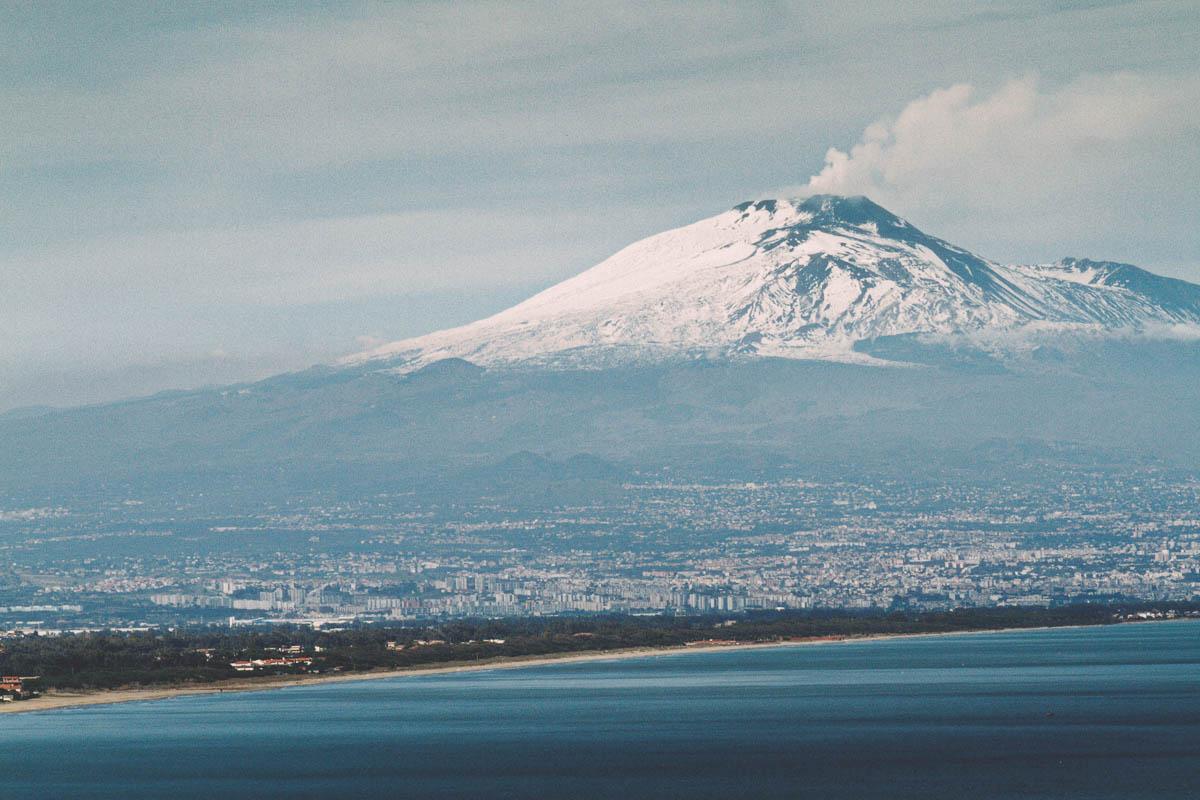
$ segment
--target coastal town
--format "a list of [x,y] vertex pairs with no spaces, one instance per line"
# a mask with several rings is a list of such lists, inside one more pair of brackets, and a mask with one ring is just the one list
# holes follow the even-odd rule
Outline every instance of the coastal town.
[[194,507],[163,509],[129,498],[92,510],[53,505],[4,511],[0,517],[0,555],[7,577],[0,585],[0,630],[24,632],[188,624],[335,624],[607,613],[694,614],[780,609],[937,609],[991,606],[1042,606],[1127,600],[1190,600],[1200,593],[1200,485],[1194,478],[1157,471],[1080,471],[1022,485],[888,481],[822,482],[813,478],[756,482],[644,481],[589,503],[531,504],[486,499],[470,505],[422,503],[406,495],[351,502],[304,496],[292,506],[231,515]]

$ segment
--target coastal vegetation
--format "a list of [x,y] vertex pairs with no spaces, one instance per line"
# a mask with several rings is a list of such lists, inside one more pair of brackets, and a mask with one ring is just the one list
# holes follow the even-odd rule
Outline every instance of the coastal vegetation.
[[1134,620],[1200,616],[1200,602],[1117,606],[1083,605],[1048,608],[981,608],[934,612],[893,612],[820,610],[765,612],[720,616],[592,616],[487,620],[471,619],[420,626],[361,626],[338,628],[275,626],[256,628],[207,628],[85,632],[55,636],[11,635],[0,641],[0,674],[36,677],[37,690],[100,690],[135,687],[204,685],[237,678],[299,674],[355,673],[633,649],[766,643],[889,635],[945,633],[1019,628],[1110,624]]

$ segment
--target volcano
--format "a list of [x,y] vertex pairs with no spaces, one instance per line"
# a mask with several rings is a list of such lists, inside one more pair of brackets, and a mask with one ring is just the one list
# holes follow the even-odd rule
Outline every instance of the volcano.
[[1000,265],[924,232],[866,198],[817,195],[802,200],[770,199],[740,203],[722,214],[636,242],[592,268],[492,317],[461,327],[391,343],[345,360],[349,364],[376,362],[405,372],[450,357],[481,365],[606,366],[683,358],[765,356],[872,363],[859,343],[909,334],[939,337],[1056,332],[1139,333],[1182,326],[1200,328],[1200,286],[1159,276],[1130,265],[1071,258],[1045,265]]

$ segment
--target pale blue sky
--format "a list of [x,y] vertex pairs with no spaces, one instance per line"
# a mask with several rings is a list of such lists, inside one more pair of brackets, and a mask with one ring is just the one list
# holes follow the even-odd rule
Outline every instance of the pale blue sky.
[[745,199],[798,189],[823,170],[830,147],[845,152],[814,186],[867,193],[927,230],[999,260],[1043,261],[1075,255],[1131,261],[1167,274],[1200,281],[1200,7],[1195,3],[658,3],[389,4],[92,3],[8,2],[0,11],[0,293],[0,409],[30,403],[69,404],[263,375],[335,358],[370,343],[466,322],[585,268],[634,239],[717,212]]

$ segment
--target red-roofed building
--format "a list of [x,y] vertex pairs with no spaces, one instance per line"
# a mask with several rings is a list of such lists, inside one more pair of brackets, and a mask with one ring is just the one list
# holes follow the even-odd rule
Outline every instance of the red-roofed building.
[[29,687],[30,682],[36,680],[38,676],[1,676],[0,681],[0,701],[9,701],[25,699],[38,694]]

